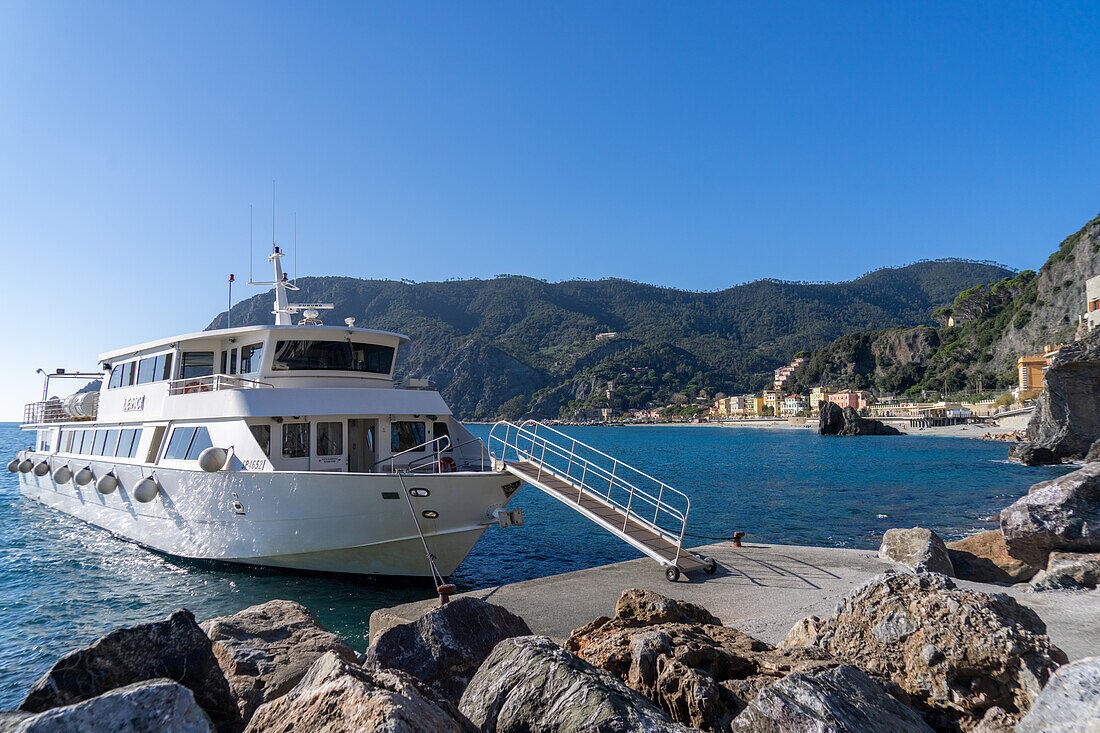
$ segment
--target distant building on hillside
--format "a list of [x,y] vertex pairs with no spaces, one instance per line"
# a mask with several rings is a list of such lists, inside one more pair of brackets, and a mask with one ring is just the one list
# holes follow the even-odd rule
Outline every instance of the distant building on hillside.
[[776,390],[780,390],[793,373],[799,368],[806,363],[807,359],[804,357],[798,357],[789,362],[791,363],[774,371],[774,376],[773,385]]
[[607,332],[596,334],[595,339],[598,341],[615,339],[619,334],[616,332]]
[[1100,274],[1087,280],[1085,284],[1086,288],[1086,312],[1084,316],[1087,321],[1089,331],[1090,331],[1100,326]]
[[869,391],[861,390],[849,390],[829,394],[827,400],[841,407],[851,407],[857,411],[869,407],[873,400],[873,396]]

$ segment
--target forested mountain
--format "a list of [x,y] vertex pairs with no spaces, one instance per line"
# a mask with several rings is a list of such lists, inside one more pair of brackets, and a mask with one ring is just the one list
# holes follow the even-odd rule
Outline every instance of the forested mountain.
[[[455,412],[467,419],[530,414],[554,418],[584,406],[611,406],[619,410],[670,400],[675,395],[730,393],[762,388],[771,378],[771,371],[801,350],[819,348],[847,332],[931,323],[934,309],[949,304],[959,291],[1014,274],[996,263],[943,259],[879,270],[845,283],[821,284],[762,280],[715,292],[691,292],[615,279],[550,283],[522,276],[501,276],[493,279],[414,283],[333,277],[299,278],[296,299],[305,302],[334,302],[336,310],[322,314],[328,324],[339,324],[352,315],[360,326],[403,332],[414,339],[399,358],[398,374],[433,377]],[[233,306],[233,324],[270,324],[273,295],[267,292]],[[212,321],[210,328],[225,327],[225,312]],[[606,402],[607,381],[615,382],[611,405]],[[616,331],[617,337],[597,340],[596,335]]]
[[1022,354],[1041,353],[1044,345],[1073,341],[1079,314],[1085,312],[1085,280],[1100,273],[1100,216],[1065,239],[1037,273],[1028,269],[1015,276],[962,291],[951,304],[932,313],[942,327],[899,329],[849,334],[813,354],[808,364],[791,378],[791,389],[804,389],[819,383],[835,387],[851,386],[881,392],[954,392],[1011,387],[1017,383],[1016,362]]

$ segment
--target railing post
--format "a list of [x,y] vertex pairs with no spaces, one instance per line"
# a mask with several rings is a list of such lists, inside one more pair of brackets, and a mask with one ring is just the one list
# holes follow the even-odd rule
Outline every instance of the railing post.
[[623,529],[622,531],[625,532],[630,516],[631,509],[634,492],[634,488],[632,486],[628,501],[624,518]]
[[657,520],[661,505],[663,494],[664,485],[662,482],[657,501],[657,505],[655,509],[654,518],[653,522],[656,527],[657,524]]
[[575,454],[576,442],[575,438],[573,441],[566,473],[567,476],[571,476],[571,467]]
[[545,460],[545,454],[547,442],[544,438],[542,446],[542,450],[540,456],[538,478],[541,479],[541,475],[543,467]]
[[609,486],[607,496],[606,498],[610,501],[610,496],[613,486],[618,463],[617,460],[613,462],[613,469],[610,476],[609,481]]

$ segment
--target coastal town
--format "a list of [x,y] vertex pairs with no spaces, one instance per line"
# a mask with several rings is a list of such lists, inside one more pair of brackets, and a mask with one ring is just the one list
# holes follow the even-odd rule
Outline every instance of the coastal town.
[[[775,421],[799,422],[819,418],[822,404],[832,403],[842,408],[851,407],[863,416],[904,421],[911,427],[942,426],[984,421],[1008,413],[1029,411],[1044,385],[1044,376],[1065,343],[1044,345],[1042,353],[1023,354],[1017,359],[1016,385],[1004,391],[949,395],[925,391],[925,399],[915,399],[903,394],[876,394],[869,390],[852,388],[842,385],[816,385],[804,394],[785,389],[792,377],[808,363],[810,354],[802,351],[787,364],[774,370],[772,386],[759,392],[728,396],[720,392],[712,397],[703,392],[689,402],[681,395],[681,402],[664,405],[652,405],[619,413],[608,407],[584,410],[574,416],[577,422],[645,423],[688,422]],[[1100,279],[1099,275],[1085,281],[1085,311],[1078,316],[1076,337],[1080,338],[1100,326]],[[609,402],[614,395],[615,382],[608,382],[605,397]],[[600,340],[614,339],[618,333],[598,334]]]

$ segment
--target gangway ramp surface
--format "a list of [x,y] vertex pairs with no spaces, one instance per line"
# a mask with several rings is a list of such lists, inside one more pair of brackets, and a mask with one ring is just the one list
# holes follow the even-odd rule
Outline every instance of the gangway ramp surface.
[[520,425],[502,421],[493,426],[490,436],[490,452],[502,468],[531,486],[553,497],[664,566],[668,580],[675,581],[683,573],[701,569],[710,574],[718,567],[712,559],[698,557],[681,547],[691,502],[686,495],[641,471],[542,423],[528,421]]

